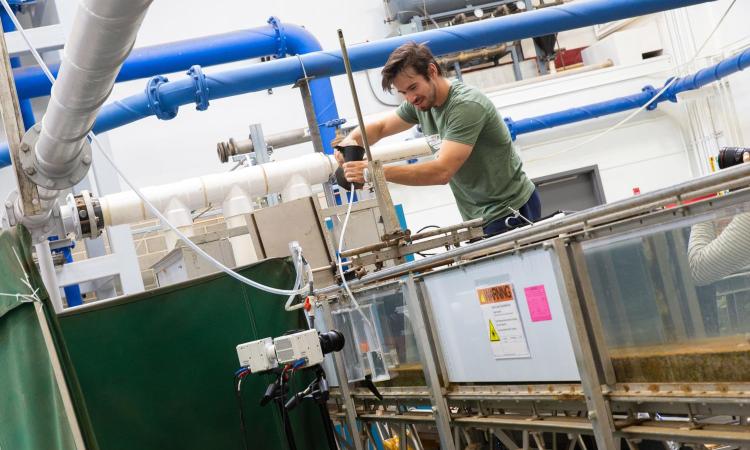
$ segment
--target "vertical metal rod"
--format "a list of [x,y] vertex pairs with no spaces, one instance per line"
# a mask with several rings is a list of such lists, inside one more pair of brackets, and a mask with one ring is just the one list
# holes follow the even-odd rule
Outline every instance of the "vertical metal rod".
[[[343,358],[340,352],[333,352],[332,356],[334,360],[334,366],[343,400],[347,427],[353,442],[353,446],[355,450],[363,450],[363,446],[361,436],[357,424],[357,415],[354,402],[349,385]],[[330,304],[326,301],[321,303],[324,322],[326,329],[330,330],[334,329],[333,317]]]
[[355,86],[350,62],[342,30],[338,29],[337,31],[341,48],[343,62],[344,62],[346,72],[349,83],[361,134],[363,146],[368,160],[373,161],[365,128],[357,93]]
[[586,395],[587,415],[592,425],[597,447],[604,449],[616,448],[614,436],[615,428],[609,405],[602,392],[602,383],[593,352],[594,339],[589,335],[582,304],[584,300],[580,298],[572,258],[568,251],[568,245],[561,237],[553,240],[553,248],[557,257],[553,259],[559,286],[564,315],[569,328],[569,332],[581,380],[581,384]]
[[411,321],[412,327],[417,344],[417,348],[425,377],[430,394],[433,414],[437,426],[441,450],[455,450],[455,444],[451,437],[450,411],[438,377],[438,369],[431,350],[432,346],[424,317],[424,311],[413,274],[409,274],[404,291],[405,298]]

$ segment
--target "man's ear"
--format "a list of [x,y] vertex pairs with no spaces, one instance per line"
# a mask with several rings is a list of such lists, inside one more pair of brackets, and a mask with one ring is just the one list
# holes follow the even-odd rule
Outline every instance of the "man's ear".
[[438,71],[435,63],[430,63],[428,67],[428,73],[431,79],[438,75]]

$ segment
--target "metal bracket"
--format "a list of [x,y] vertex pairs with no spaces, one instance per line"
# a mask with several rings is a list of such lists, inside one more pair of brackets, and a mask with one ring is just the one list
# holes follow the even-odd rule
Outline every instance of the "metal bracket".
[[275,31],[277,44],[278,45],[277,52],[275,55],[278,58],[283,58],[287,55],[288,51],[286,40],[286,36],[282,29],[281,21],[277,16],[272,16],[268,19],[267,23],[271,25]]
[[168,82],[167,78],[163,76],[154,76],[148,82],[145,91],[148,98],[149,107],[157,118],[161,120],[170,120],[176,117],[178,110],[177,106],[169,109],[164,109],[164,105],[162,105],[158,90],[160,85]]
[[92,151],[91,146],[88,140],[83,140],[78,162],[72,171],[60,177],[52,177],[41,170],[34,149],[40,134],[41,128],[41,124],[37,124],[25,133],[21,141],[19,156],[21,167],[25,175],[34,183],[39,186],[52,190],[62,190],[73,186],[83,179],[87,174],[92,162]]
[[195,96],[196,110],[203,111],[207,109],[209,105],[209,91],[205,76],[200,65],[193,65],[186,73],[192,78],[195,89]]

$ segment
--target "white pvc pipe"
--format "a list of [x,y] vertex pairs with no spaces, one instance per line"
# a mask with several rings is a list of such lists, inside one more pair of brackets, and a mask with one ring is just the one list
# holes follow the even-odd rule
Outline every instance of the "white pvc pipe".
[[[252,212],[252,198],[278,193],[282,193],[285,201],[312,195],[311,185],[325,183],[338,167],[335,157],[318,153],[311,153],[297,158],[258,165],[233,171],[192,178],[169,184],[149,187],[142,190],[147,199],[179,226],[188,225],[189,212],[213,205],[222,205],[225,218]],[[127,191],[100,198],[105,224],[110,226],[133,223],[153,218],[152,214],[133,191]],[[373,157],[384,162],[392,162],[432,154],[424,138],[409,141],[376,146],[372,148]]]
[[85,137],[92,127],[98,111],[109,95],[121,65],[132,49],[136,36],[151,0],[81,0],[67,40],[61,65],[57,79],[52,88],[49,104],[42,120],[42,128],[35,149],[40,171],[52,177],[63,177],[71,173],[76,167]]

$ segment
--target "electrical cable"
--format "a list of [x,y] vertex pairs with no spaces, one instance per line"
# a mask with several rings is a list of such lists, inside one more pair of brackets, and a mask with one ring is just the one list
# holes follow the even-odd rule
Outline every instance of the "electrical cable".
[[242,368],[235,373],[234,377],[234,381],[233,385],[238,406],[240,417],[240,425],[242,437],[243,444],[245,450],[249,450],[247,439],[243,404],[241,394],[241,387],[243,378],[251,372],[245,368]]
[[[90,131],[87,136],[95,145],[102,155],[123,180],[159,220],[169,228],[189,247],[207,261],[226,274],[247,285],[272,294],[288,296],[295,296],[306,292],[308,288],[297,285],[291,290],[274,288],[244,277],[211,256],[192,241],[163,215],[130,180],[121,170],[107,153],[96,135]],[[31,43],[23,28],[13,13],[7,0],[0,0],[4,8],[10,16],[34,57],[51,83],[55,84],[55,78],[44,61]],[[297,279],[300,280],[299,265],[295,260],[295,268],[297,272]],[[301,258],[301,251],[299,257]]]
[[[616,130],[626,123],[630,122],[636,115],[647,109],[680,79],[678,76],[674,76],[646,103],[619,122],[604,131],[589,138],[580,143],[555,153],[526,160],[526,163],[534,162],[543,160],[558,156],[578,149],[598,140]],[[677,73],[682,69],[689,66],[695,62],[718,30],[734,6],[737,0],[733,0],[724,13],[714,28],[692,58],[687,62],[676,67],[673,72]]]

